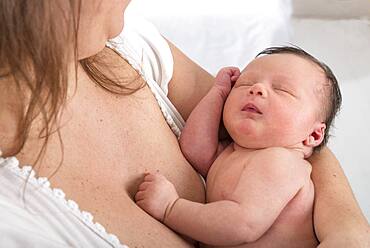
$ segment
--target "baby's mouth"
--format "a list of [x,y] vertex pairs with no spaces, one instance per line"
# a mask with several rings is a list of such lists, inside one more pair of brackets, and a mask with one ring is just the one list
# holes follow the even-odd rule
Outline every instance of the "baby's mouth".
[[243,107],[242,111],[250,112],[258,114],[262,114],[262,113],[254,104],[250,103],[247,104]]

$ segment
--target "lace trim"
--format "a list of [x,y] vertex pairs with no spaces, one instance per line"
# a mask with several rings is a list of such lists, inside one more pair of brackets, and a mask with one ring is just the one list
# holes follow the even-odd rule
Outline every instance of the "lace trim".
[[110,243],[113,247],[128,248],[128,246],[124,245],[119,241],[118,237],[113,234],[107,232],[105,228],[101,224],[97,222],[93,222],[93,215],[89,212],[80,210],[78,204],[74,201],[66,198],[65,194],[62,189],[56,188],[52,188],[48,179],[44,177],[37,178],[35,172],[31,166],[27,166],[19,167],[19,161],[14,157],[4,158],[0,157],[0,167],[9,169],[11,171],[16,175],[24,179],[30,184],[39,188],[50,197],[63,205],[72,212],[72,214],[82,221],[86,225],[103,238]]
[[110,48],[113,49],[118,52],[118,53],[123,59],[127,60],[130,65],[136,70],[147,84],[152,92],[156,100],[165,119],[167,123],[170,127],[173,133],[179,138],[181,133],[180,129],[176,124],[172,117],[167,110],[165,105],[153,85],[153,83],[157,84],[156,83],[153,79],[146,77],[146,76],[143,72],[141,67],[126,51],[115,45],[108,41],[106,45]]

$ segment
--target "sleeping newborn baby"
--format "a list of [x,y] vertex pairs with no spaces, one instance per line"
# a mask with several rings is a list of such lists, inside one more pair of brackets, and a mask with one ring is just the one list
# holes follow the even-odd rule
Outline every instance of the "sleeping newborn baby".
[[[310,178],[311,164],[305,159],[327,142],[329,128],[341,104],[341,95],[336,78],[328,67],[301,49],[294,47],[273,47],[264,50],[240,73],[238,69],[233,67],[224,68],[218,73],[213,87],[192,112],[180,137],[180,145],[185,156],[198,172],[206,177],[207,203],[203,204],[179,198],[175,188],[164,176],[158,173],[146,174],[135,197],[137,205],[175,231],[211,246],[246,247],[316,247],[318,243],[313,228],[313,213],[314,187]],[[222,115],[224,125],[233,142],[219,142],[219,128]]]

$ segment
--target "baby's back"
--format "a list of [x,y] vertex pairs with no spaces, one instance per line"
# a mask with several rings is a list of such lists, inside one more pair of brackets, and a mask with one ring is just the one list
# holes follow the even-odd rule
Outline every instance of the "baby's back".
[[[269,160],[270,150],[266,152],[264,150],[252,151],[234,150],[231,144],[218,158],[212,166],[207,178],[207,201],[210,202],[225,200],[241,201],[246,202],[240,194],[246,195],[251,201],[241,205],[246,207],[252,213],[251,222],[258,224],[253,225],[258,229],[262,226],[259,237],[243,244],[234,247],[245,247],[250,248],[261,247],[265,248],[280,247],[295,247],[299,248],[312,247],[319,245],[314,233],[313,224],[313,212],[314,190],[313,184],[310,178],[310,173],[307,173],[307,177],[299,191],[295,193],[294,197],[285,203],[280,204],[281,209],[276,208],[278,202],[283,202],[280,198],[284,198],[289,190],[284,189],[284,187],[294,187],[289,183],[280,185],[273,179],[275,185],[269,182],[269,176],[276,175],[266,171],[265,163]],[[294,179],[295,167],[291,167],[287,165],[290,169],[283,181],[289,177]],[[255,161],[260,155],[264,158],[259,165]],[[256,183],[256,178],[260,181],[266,180],[262,184]],[[273,154],[278,154],[281,152],[278,148]],[[253,184],[243,183],[246,181],[254,182]],[[273,212],[277,213],[275,217],[271,217]],[[270,183],[267,188],[263,186]],[[256,199],[252,195],[257,195]],[[240,190],[241,186],[245,189]],[[249,209],[249,205],[253,206]]]

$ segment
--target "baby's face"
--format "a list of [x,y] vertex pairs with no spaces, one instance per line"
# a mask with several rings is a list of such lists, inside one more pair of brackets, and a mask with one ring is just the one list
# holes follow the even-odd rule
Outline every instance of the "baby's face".
[[303,142],[312,131],[315,123],[320,122],[323,106],[320,106],[323,92],[323,83],[325,79],[324,74],[316,64],[298,56],[290,54],[275,54],[260,57],[252,61],[244,70],[231,91],[225,104],[223,117],[226,128],[235,142],[244,147],[255,149],[276,146],[290,147]]

